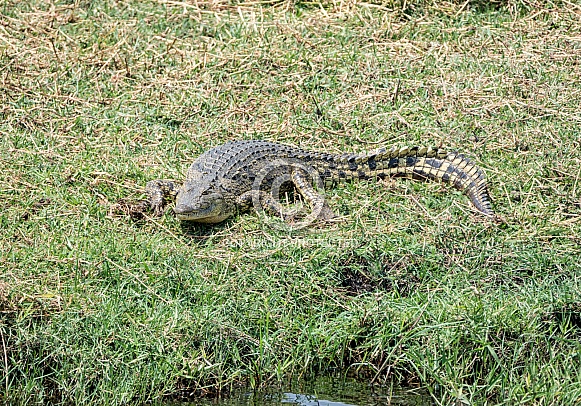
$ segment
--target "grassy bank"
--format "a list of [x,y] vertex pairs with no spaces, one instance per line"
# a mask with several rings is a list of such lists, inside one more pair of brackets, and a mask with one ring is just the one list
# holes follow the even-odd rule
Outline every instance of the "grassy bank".
[[[184,389],[201,395],[242,381],[258,386],[292,376],[339,369],[379,384],[392,381],[427,387],[439,404],[570,404],[581,399],[580,140],[581,106],[581,6],[577,3],[427,3],[421,6],[348,2],[227,5],[222,2],[141,1],[49,2],[0,2],[0,398],[25,403],[45,401],[120,403],[156,400]],[[231,139],[265,139],[333,152],[370,150],[380,145],[435,145],[466,152],[487,172],[495,209],[506,222],[493,224],[472,213],[465,196],[441,184],[406,181],[342,185],[326,195],[342,221],[293,233],[273,229],[253,214],[244,214],[215,227],[184,227],[171,216],[135,221],[112,210],[119,199],[139,199],[146,181],[157,178],[182,178],[190,162],[203,151]]]

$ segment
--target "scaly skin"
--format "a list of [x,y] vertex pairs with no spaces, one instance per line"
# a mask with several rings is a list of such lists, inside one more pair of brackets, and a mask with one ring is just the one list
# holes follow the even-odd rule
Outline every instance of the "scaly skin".
[[158,180],[148,182],[146,190],[149,197],[149,202],[156,215],[161,215],[167,201],[176,197],[175,213],[180,220],[204,223],[218,223],[234,215],[239,211],[248,210],[252,204],[274,213],[282,213],[279,198],[271,189],[292,184],[312,207],[318,208],[319,218],[327,219],[333,217],[333,213],[324,200],[323,196],[313,186],[313,181],[322,180],[321,185],[328,189],[338,182],[359,179],[384,178],[390,176],[404,176],[423,179],[431,179],[448,183],[467,194],[475,208],[482,214],[489,217],[494,217],[483,172],[463,155],[425,147],[380,149],[369,153],[339,155],[307,151],[291,146],[263,141],[234,141],[222,145],[205,152],[192,164],[187,173],[185,182],[180,188],[174,181]]

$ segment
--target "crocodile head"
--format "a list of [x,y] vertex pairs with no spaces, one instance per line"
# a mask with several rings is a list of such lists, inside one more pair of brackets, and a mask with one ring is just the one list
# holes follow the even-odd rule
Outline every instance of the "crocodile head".
[[233,215],[235,211],[232,204],[229,204],[223,193],[219,183],[214,179],[210,178],[201,171],[191,168],[186,177],[186,181],[180,189],[177,195],[174,211],[178,219],[185,221],[193,221],[201,223],[218,223]]

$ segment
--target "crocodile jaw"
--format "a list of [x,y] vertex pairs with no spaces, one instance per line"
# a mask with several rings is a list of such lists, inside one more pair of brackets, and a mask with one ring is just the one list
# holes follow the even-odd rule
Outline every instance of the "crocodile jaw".
[[191,221],[199,223],[213,224],[221,222],[231,216],[229,215],[213,215],[206,217],[200,217],[199,213],[179,214],[175,213],[177,218],[182,221]]
[[215,193],[202,196],[194,201],[187,193],[184,194],[180,193],[177,197],[174,211],[178,219],[182,221],[192,221],[200,223],[218,223],[226,219],[232,215],[226,205],[222,195]]

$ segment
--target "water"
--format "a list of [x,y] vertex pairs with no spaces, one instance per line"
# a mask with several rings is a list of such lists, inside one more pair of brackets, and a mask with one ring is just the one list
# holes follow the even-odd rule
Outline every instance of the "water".
[[268,388],[257,392],[241,389],[232,392],[227,399],[205,399],[171,404],[177,406],[193,405],[200,406],[334,406],[377,406],[386,405],[409,406],[424,406],[433,405],[432,400],[426,392],[418,390],[388,387],[372,387],[367,384],[350,379],[324,377],[309,381],[303,381],[275,388]]

